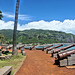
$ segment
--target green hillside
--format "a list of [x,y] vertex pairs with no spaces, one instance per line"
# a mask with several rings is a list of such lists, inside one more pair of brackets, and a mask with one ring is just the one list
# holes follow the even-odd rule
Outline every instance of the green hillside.
[[[17,43],[21,42],[24,43],[42,43],[40,44],[47,43],[68,43],[75,42],[75,41],[74,38],[75,40],[75,35],[71,34],[68,34],[64,32],[56,31],[47,30],[43,30],[39,29],[41,30],[32,29],[31,30],[17,31]],[[0,30],[0,34],[1,32],[7,39],[10,43],[12,43],[13,35],[13,30]]]
[[0,34],[0,44],[5,43],[5,41],[7,41],[6,37],[1,33]]

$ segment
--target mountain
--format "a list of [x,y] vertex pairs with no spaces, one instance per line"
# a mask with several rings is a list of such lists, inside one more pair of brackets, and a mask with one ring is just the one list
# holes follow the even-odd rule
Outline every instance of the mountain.
[[[38,29],[40,30],[36,29],[31,29],[31,30],[17,31],[17,43],[21,42],[24,43],[42,43],[40,44],[47,43],[71,43],[75,42],[75,41],[74,38],[75,40],[75,35],[71,34],[72,33],[67,33],[59,31],[45,30]],[[13,30],[8,29],[6,30],[0,30],[0,34],[1,32],[7,39],[10,43],[12,43],[13,35]]]

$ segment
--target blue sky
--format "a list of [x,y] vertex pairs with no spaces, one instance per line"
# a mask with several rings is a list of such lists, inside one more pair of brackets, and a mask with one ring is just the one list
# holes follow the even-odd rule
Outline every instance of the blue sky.
[[[75,19],[75,0],[20,0],[20,5],[19,14],[28,15],[30,18],[31,19],[25,22],[31,21],[44,20],[50,21],[53,20],[58,20],[62,21],[66,19]],[[2,12],[11,14],[15,14],[15,10],[16,0],[0,0],[0,10],[2,10]],[[5,16],[4,17],[5,22],[7,20]],[[23,22],[22,20],[23,24],[25,21]]]
[[[42,20],[46,22],[50,22],[53,21],[54,22],[57,21],[63,22],[68,19],[69,20],[73,20],[74,22],[75,16],[75,0],[20,0],[19,16],[19,22],[20,26],[29,24],[34,22],[38,22],[36,21],[40,22]],[[4,16],[3,21],[6,22],[10,21],[14,21],[14,17],[16,4],[16,0],[0,0],[0,9],[3,13]],[[54,21],[52,20],[54,20],[56,21]],[[65,25],[67,25],[66,23]],[[71,24],[71,21],[70,22]]]

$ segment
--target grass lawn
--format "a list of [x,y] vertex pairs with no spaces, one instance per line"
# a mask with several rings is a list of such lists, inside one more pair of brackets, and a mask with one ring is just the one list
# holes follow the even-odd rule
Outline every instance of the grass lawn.
[[[16,71],[21,64],[24,60],[26,57],[27,56],[23,56],[20,52],[18,55],[19,56],[12,56],[12,58],[10,59],[4,60],[0,60],[0,68],[4,67],[5,66],[12,66],[13,67],[13,71],[12,71],[14,75],[14,71],[15,73]],[[11,52],[8,54],[11,55]]]

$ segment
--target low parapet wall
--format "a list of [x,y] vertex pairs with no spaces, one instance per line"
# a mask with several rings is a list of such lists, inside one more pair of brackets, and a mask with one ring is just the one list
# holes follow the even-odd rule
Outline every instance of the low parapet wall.
[[6,66],[2,68],[0,70],[0,75],[12,75],[12,66]]

